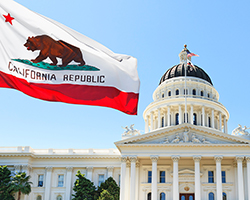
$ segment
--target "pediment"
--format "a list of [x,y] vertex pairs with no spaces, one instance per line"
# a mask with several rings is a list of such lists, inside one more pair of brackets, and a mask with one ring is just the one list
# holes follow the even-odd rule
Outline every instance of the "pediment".
[[210,145],[223,144],[227,145],[234,144],[250,144],[250,140],[244,138],[223,133],[220,131],[214,129],[192,125],[182,125],[184,124],[176,126],[163,128],[149,133],[138,136],[132,137],[115,143],[117,146],[122,145],[127,145],[125,144],[132,145],[171,145]]

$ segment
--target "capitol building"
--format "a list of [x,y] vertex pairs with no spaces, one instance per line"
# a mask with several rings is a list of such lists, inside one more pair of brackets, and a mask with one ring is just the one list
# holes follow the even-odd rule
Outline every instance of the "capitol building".
[[145,123],[145,133],[142,134],[131,126],[125,130],[120,141],[115,142],[117,149],[66,149],[62,150],[54,149],[33,149],[29,146],[7,147],[0,147],[0,165],[6,165],[13,171],[24,171],[31,175],[32,191],[29,196],[22,196],[21,200],[72,200],[73,186],[76,179],[75,173],[79,170],[97,186],[103,182],[109,177],[113,177],[120,187],[120,200],[250,200],[250,137],[245,127],[240,126],[231,133],[228,132],[229,111],[219,101],[219,94],[208,74],[201,68],[191,63],[191,57],[187,57],[188,50],[185,46],[179,55],[180,63],[168,69],[160,79],[159,85],[152,83],[157,86],[153,94],[153,101],[145,109],[143,115]]

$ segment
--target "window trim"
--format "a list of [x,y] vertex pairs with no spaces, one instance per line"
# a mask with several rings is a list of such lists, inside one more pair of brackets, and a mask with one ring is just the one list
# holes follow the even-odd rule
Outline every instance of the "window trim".
[[[64,174],[58,174],[58,185],[56,186],[59,187],[64,187],[64,178],[65,178]],[[61,175],[63,178],[63,180],[61,180],[59,179],[60,177]],[[59,184],[61,181],[62,183],[62,185]]]

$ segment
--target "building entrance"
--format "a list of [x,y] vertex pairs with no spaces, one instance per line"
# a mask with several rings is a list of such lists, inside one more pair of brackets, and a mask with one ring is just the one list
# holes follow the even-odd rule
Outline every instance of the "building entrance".
[[180,193],[180,200],[195,200],[194,195],[194,193]]

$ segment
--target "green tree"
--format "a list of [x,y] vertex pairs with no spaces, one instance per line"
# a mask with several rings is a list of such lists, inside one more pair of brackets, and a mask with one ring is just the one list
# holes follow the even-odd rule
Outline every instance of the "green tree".
[[106,179],[104,183],[101,183],[100,187],[99,185],[97,192],[99,197],[100,195],[101,197],[101,193],[105,190],[107,190],[110,195],[113,196],[114,200],[119,200],[120,194],[120,188],[117,184],[115,180],[111,177],[108,177],[110,178]]
[[12,196],[13,190],[11,184],[12,184],[11,181],[11,171],[6,167],[8,166],[0,166],[0,199],[3,200],[14,200],[13,194]]
[[94,200],[94,198],[96,191],[96,187],[95,187],[93,182],[92,182],[86,178],[85,177],[83,173],[82,175],[80,171],[78,171],[76,175],[77,177],[77,179],[74,184],[73,191],[75,191],[75,194],[71,195],[74,197],[72,200]]
[[15,174],[12,178],[12,184],[11,186],[14,193],[18,192],[18,200],[20,200],[21,196],[22,193],[26,195],[28,195],[31,191],[31,186],[32,182],[29,181],[31,177],[29,176],[27,176],[26,172],[19,172]]
[[107,190],[103,190],[101,193],[99,198],[97,199],[100,200],[115,200],[115,197],[114,199],[113,195],[110,194]]

